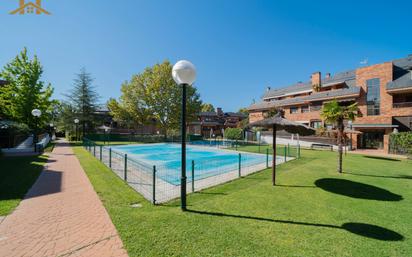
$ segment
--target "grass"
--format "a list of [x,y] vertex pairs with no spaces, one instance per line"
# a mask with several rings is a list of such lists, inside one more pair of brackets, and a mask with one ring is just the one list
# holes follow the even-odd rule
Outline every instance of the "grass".
[[119,145],[136,144],[141,144],[141,142],[127,141],[93,141],[97,144],[102,145]]
[[44,149],[44,152],[52,152],[55,146],[55,142],[50,141]]
[[36,180],[41,172],[47,160],[47,156],[25,156],[23,157],[0,157],[0,216],[7,215],[13,211]]
[[[178,200],[158,207],[151,205],[108,169],[80,147],[73,148],[115,225],[130,256],[412,256],[412,161],[393,161],[367,158],[360,155],[349,155],[344,158],[344,174],[336,174],[336,152],[302,150],[302,158],[279,166],[276,188],[271,186],[270,169],[265,171],[188,196],[188,212],[180,211]],[[131,203],[142,203],[142,208],[130,208]]]

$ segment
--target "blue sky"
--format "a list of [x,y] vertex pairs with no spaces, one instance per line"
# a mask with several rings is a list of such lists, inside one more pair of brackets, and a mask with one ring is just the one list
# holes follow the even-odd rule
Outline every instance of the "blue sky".
[[360,66],[360,61],[367,58],[370,64],[403,57],[412,53],[412,35],[409,22],[412,1],[384,1],[388,4],[377,1],[310,1],[306,2],[292,1],[267,1],[253,0],[247,1],[201,0],[197,1],[141,0],[108,1],[96,0],[43,0],[43,7],[51,12],[52,16],[23,15],[8,15],[9,11],[18,7],[18,0],[1,0],[0,5],[0,67],[10,61],[25,45],[31,54],[37,54],[44,67],[44,80],[52,83],[55,88],[55,98],[61,99],[63,94],[70,89],[74,75],[83,67],[93,74],[102,103],[109,98],[120,96],[120,84],[146,67],[167,59],[173,63],[180,59],[190,60],[196,65],[198,72],[197,87],[203,100],[222,107],[227,111],[234,111],[251,103],[253,99],[258,100],[267,86],[278,87],[309,79],[310,74],[315,71],[335,73]]

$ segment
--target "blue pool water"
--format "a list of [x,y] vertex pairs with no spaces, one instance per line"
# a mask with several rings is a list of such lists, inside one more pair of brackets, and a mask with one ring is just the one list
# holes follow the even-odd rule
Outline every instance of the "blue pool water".
[[[156,165],[157,171],[157,176],[167,182],[176,185],[180,185],[181,155],[181,148],[179,144],[160,143],[159,144],[130,145],[111,147],[115,151],[127,153],[129,157],[147,166],[149,171],[153,165]],[[239,153],[237,152],[212,148],[206,147],[193,146],[187,145],[187,173],[188,181],[192,181],[192,159],[195,165],[194,180],[198,180],[204,178],[221,174],[239,169]],[[266,163],[266,155],[262,154],[257,154],[241,153],[241,168]],[[269,164],[271,161],[271,157],[269,157]]]

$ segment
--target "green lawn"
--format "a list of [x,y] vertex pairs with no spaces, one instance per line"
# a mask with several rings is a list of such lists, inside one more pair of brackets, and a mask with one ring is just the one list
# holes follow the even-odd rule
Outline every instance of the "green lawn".
[[[270,170],[265,171],[188,196],[189,212],[181,212],[177,201],[161,206],[152,206],[119,178],[80,147],[73,147],[92,183],[108,211],[121,237],[130,256],[369,256],[412,256],[412,161],[397,161],[353,155],[348,155],[344,160],[344,174],[336,174],[336,152],[303,150],[301,159],[281,165],[278,169],[278,186],[271,187]],[[130,208],[132,203],[142,203],[142,208]]]
[[127,141],[93,141],[97,144],[102,145],[119,145],[136,144],[141,144],[141,142]]
[[43,167],[47,160],[47,156],[29,156],[25,157],[0,157],[0,216],[6,215],[13,211],[36,180],[43,168]]

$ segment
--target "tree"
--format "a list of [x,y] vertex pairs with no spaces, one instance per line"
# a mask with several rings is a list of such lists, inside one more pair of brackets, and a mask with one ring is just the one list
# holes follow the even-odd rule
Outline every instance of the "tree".
[[97,103],[99,98],[98,93],[97,93],[93,84],[94,79],[92,78],[90,73],[87,72],[85,68],[82,68],[79,74],[76,74],[74,81],[73,89],[66,96],[67,100],[65,105],[69,106],[76,115],[82,125],[82,132],[84,136],[86,132],[93,127],[95,122],[95,118],[94,113],[96,112],[98,105]]
[[241,108],[238,110],[238,114],[239,113],[246,115],[246,117],[239,122],[238,127],[244,129],[248,126],[249,122],[249,112],[247,108]]
[[[137,124],[143,124],[148,122],[152,119],[155,119],[163,134],[166,136],[168,132],[179,128],[181,111],[182,88],[175,83],[172,77],[172,65],[167,61],[147,68],[141,73],[133,76],[131,81],[123,84],[122,89],[122,95],[118,104],[112,101],[109,109],[113,109],[113,112],[116,116],[116,107],[122,107],[128,115],[130,115]],[[201,100],[196,88],[193,86],[187,86],[187,122],[194,120],[201,108]],[[117,118],[121,119],[122,115],[118,114]]]
[[[34,129],[45,125],[51,118],[50,114],[56,101],[50,99],[53,93],[53,89],[50,83],[46,85],[41,79],[43,69],[36,55],[31,61],[27,53],[27,49],[25,47],[22,52],[18,55],[11,62],[7,64],[0,73],[0,77],[8,82],[8,84],[0,88],[0,117],[22,123],[26,124],[29,128]],[[32,116],[31,111],[36,108],[42,110],[42,114],[39,119]]]
[[344,120],[354,120],[357,115],[357,109],[358,111],[357,103],[352,104],[348,106],[342,106],[335,100],[325,104],[321,111],[321,116],[326,122],[336,124],[337,129],[338,133],[337,141],[338,145],[338,164],[337,171],[342,174],[342,155],[343,151],[342,147],[344,130]]
[[215,112],[215,109],[213,105],[209,103],[203,103],[201,106],[201,112]]
[[133,127],[135,130],[140,125],[148,124],[152,120],[152,116],[150,115],[150,111],[147,106],[143,99],[145,94],[141,79],[139,76],[134,76],[130,82],[126,82],[122,84],[121,90],[122,94],[118,102],[116,99],[110,99],[107,104],[109,110],[114,119],[121,124],[125,125],[129,128]]
[[75,108],[69,104],[64,102],[58,106],[57,114],[58,112],[57,128],[59,131],[63,131],[75,134],[75,126],[74,121],[77,117]]

